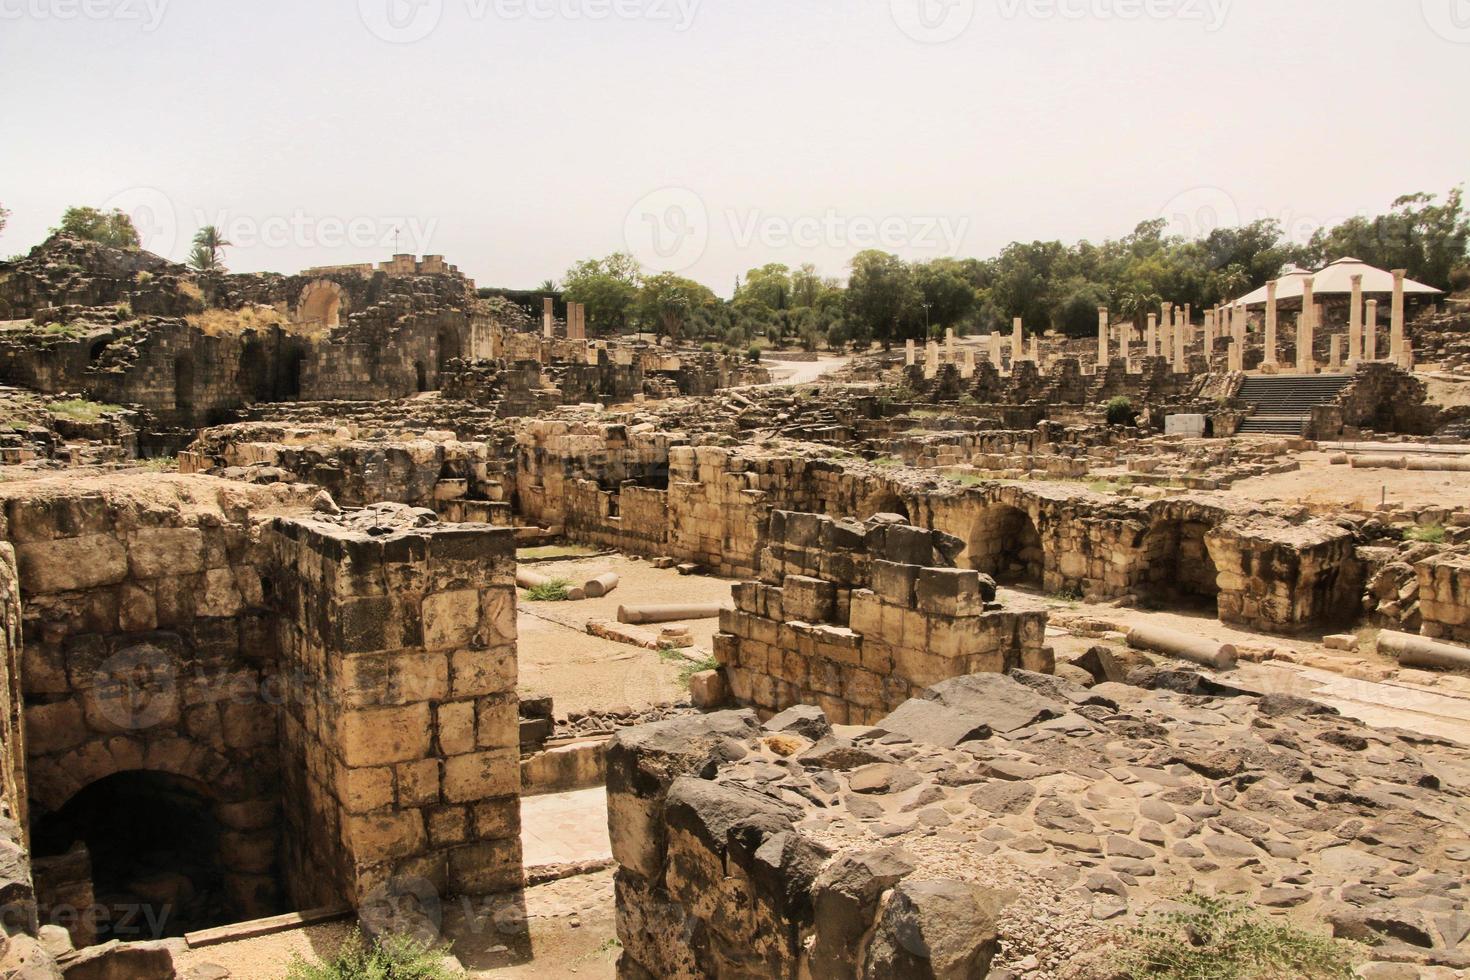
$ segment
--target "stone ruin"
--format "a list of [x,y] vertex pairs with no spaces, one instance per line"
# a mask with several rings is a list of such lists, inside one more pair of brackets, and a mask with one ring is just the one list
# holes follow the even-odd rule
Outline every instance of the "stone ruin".
[[[488,895],[511,909],[542,880],[598,867],[525,868],[520,805],[529,796],[605,785],[620,976],[1108,977],[1134,928],[1200,894],[1224,897],[1352,944],[1366,977],[1448,977],[1470,967],[1465,745],[1442,719],[1403,724],[1415,697],[1470,701],[1464,678],[1391,662],[1359,634],[1439,652],[1470,642],[1470,510],[1411,501],[1364,506],[1257,499],[1233,486],[1294,471],[1324,440],[1390,435],[1396,453],[1454,452],[1461,413],[1431,404],[1414,356],[1458,366],[1461,321],[1436,315],[1411,324],[1397,360],[1360,358],[1294,431],[1233,437],[1255,413],[1257,364],[1296,357],[1294,329],[1233,345],[1217,317],[1161,337],[1106,324],[1099,342],[1048,338],[863,353],[820,383],[772,384],[769,368],[728,354],[587,333],[585,312],[570,302],[565,322],[483,294],[441,256],[309,269],[296,276],[197,274],[161,259],[59,237],[0,269],[0,375],[12,425],[0,435],[0,636],[6,709],[0,716],[6,916],[0,966],[16,975],[170,977],[192,934],[276,917],[356,914],[367,930],[437,938],[436,902]],[[708,651],[690,652],[689,697],[661,704],[600,703],[568,713],[519,683],[517,547],[550,541],[731,580]],[[1371,710],[1276,690],[1249,668],[1280,662],[1389,691]],[[588,620],[587,633],[674,656],[693,641]],[[141,943],[117,909],[168,910],[167,924]],[[1138,638],[1136,616],[1191,624],[1202,637]],[[1206,420],[1191,436],[1167,430],[1170,415]],[[1106,403],[1122,396],[1139,411],[1109,423]],[[1334,345],[1320,333],[1310,349],[1330,364]]]

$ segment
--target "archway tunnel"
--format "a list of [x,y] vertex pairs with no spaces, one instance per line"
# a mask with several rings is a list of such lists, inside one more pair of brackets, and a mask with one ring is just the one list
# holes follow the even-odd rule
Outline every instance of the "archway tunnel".
[[967,555],[969,567],[992,576],[1000,584],[1040,587],[1043,581],[1044,553],[1041,538],[1034,521],[1025,510],[1005,504],[995,504],[985,507],[975,519],[968,537]]
[[1210,525],[1202,521],[1179,520],[1164,520],[1152,525],[1143,537],[1140,548],[1142,567],[1136,587],[1141,598],[1154,603],[1214,606],[1219,592],[1217,581],[1218,571],[1205,541]]

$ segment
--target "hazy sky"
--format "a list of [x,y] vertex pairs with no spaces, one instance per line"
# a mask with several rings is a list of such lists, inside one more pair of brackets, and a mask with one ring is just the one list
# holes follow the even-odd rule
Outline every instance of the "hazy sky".
[[840,276],[854,251],[877,246],[915,259],[947,254],[990,256],[1012,240],[1115,237],[1160,214],[1185,231],[1273,215],[1296,237],[1414,190],[1442,192],[1470,176],[1470,133],[1462,109],[1470,84],[1470,0],[22,0],[0,0],[0,202],[14,213],[0,240],[1,256],[36,244],[68,204],[121,206],[136,215],[148,247],[181,261],[198,225],[216,223],[236,244],[226,259],[239,272],[386,259],[398,227],[400,251],[443,254],[483,285],[534,286],[583,257],[630,249],[648,266],[678,269],[727,295],[737,273],[765,262],[808,263]]

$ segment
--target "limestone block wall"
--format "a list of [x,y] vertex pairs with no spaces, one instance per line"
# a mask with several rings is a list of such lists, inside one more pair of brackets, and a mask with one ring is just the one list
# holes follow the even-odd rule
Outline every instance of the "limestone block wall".
[[768,715],[796,704],[816,704],[838,723],[870,724],[936,681],[969,673],[1001,672],[1015,667],[1050,672],[1051,662],[1043,647],[1046,613],[1040,610],[1007,610],[985,599],[979,572],[952,567],[951,558],[963,545],[947,535],[880,518],[862,524],[852,520],[836,521],[821,515],[776,511],[771,515],[767,548],[762,552],[760,580],[734,586],[735,609],[723,612],[713,648],[735,700]]
[[473,525],[397,529],[372,536],[339,520],[278,519],[267,537],[278,576],[276,591],[285,613],[277,622],[283,672],[292,682],[281,721],[286,793],[286,881],[297,908],[346,899],[356,905],[392,878],[425,880],[440,894],[482,894],[515,887],[521,880],[518,803],[519,755],[513,531]]
[[20,675],[24,698],[25,764],[32,820],[56,811],[81,790],[108,776],[142,769],[181,777],[210,800],[220,829],[218,857],[229,905],[244,918],[278,911],[277,869],[280,762],[271,697],[276,676],[272,615],[262,584],[262,554],[251,528],[257,514],[273,509],[304,508],[308,487],[250,488],[202,478],[153,477],[41,481],[0,487],[1,537],[13,542],[18,559],[26,642]]
[[1415,565],[1419,586],[1419,606],[1422,618],[1420,632],[1426,636],[1453,642],[1470,643],[1470,555],[1438,555]]

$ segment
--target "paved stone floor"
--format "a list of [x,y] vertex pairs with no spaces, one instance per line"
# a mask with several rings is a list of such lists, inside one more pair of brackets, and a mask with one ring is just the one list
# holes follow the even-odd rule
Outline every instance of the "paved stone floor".
[[611,857],[607,818],[605,787],[595,787],[587,790],[522,798],[521,805],[523,864],[528,869],[549,865],[587,862]]

